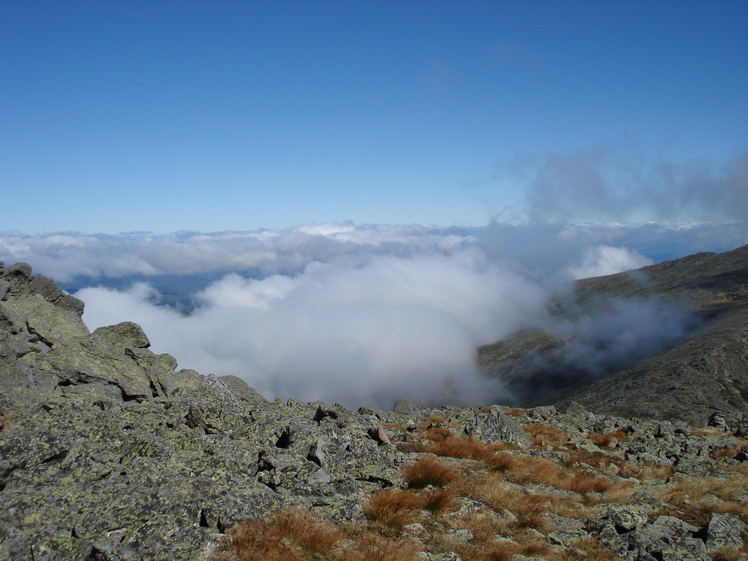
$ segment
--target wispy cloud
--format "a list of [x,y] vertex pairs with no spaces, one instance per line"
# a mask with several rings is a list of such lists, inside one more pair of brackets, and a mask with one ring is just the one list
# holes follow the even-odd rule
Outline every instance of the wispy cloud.
[[520,155],[498,162],[495,167],[494,182],[516,188],[520,186],[526,198],[520,212],[530,222],[569,223],[591,221],[717,221],[744,220],[748,213],[748,150],[722,162],[716,162],[706,158],[690,159],[677,159],[643,153],[633,142],[620,142],[567,152],[549,152],[542,156]]

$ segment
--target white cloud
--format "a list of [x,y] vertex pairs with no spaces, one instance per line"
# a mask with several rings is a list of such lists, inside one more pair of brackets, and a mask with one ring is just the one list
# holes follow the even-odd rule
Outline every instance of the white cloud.
[[643,256],[636,251],[621,247],[614,247],[602,245],[588,248],[580,265],[569,268],[569,272],[574,279],[580,279],[608,275],[628,270],[636,269],[653,264],[652,260]]
[[141,324],[151,339],[155,352],[171,352],[183,366],[207,373],[238,375],[270,399],[276,394],[308,400],[338,401],[350,405],[391,406],[397,398],[405,397],[424,402],[442,401],[472,403],[488,397],[486,382],[474,372],[475,347],[507,335],[542,309],[546,293],[515,274],[486,264],[478,254],[451,257],[433,256],[410,259],[379,257],[362,267],[314,264],[294,278],[277,275],[254,281],[230,274],[197,295],[201,306],[188,318],[152,303],[154,293],[142,284],[122,293],[96,287],[84,289],[76,294],[87,303],[84,318],[91,328],[130,319]]
[[[368,225],[313,225],[287,229],[212,233],[180,232],[166,237],[140,233],[111,236],[70,233],[31,237],[15,232],[0,233],[0,260],[30,262],[36,272],[64,281],[87,275],[89,286],[76,293],[86,304],[85,322],[92,328],[128,320],[142,324],[156,351],[174,354],[181,366],[207,373],[238,375],[268,397],[279,396],[358,405],[389,406],[403,396],[416,400],[479,403],[501,391],[474,373],[475,346],[500,339],[541,318],[548,294],[574,278],[612,273],[649,264],[653,258],[675,257],[701,250],[727,250],[748,242],[745,222],[728,224],[632,225],[491,224],[482,228]],[[177,282],[185,275],[204,274],[200,281],[189,285],[197,308],[188,316],[158,304],[160,295],[147,284],[139,283],[119,291],[93,286],[101,278],[117,279],[134,273],[163,282],[168,274]]]

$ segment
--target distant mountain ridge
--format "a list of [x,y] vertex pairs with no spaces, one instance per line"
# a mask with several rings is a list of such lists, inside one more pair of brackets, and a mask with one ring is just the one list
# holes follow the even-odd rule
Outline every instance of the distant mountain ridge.
[[[658,309],[664,328],[678,326],[682,333],[661,334],[664,342],[656,351],[638,356],[635,348],[628,358],[601,371],[577,371],[567,357],[578,341],[564,339],[541,330],[526,331],[511,338],[479,349],[478,362],[483,372],[503,379],[515,396],[514,405],[567,404],[573,400],[596,412],[643,418],[686,421],[696,425],[702,424],[718,410],[731,420],[739,421],[748,409],[748,245],[722,254],[701,253],[627,272],[576,281],[572,295],[553,302],[553,317],[578,321],[582,318],[599,318],[613,307],[648,305]],[[645,333],[652,326],[643,325],[633,328]],[[663,321],[677,316],[680,323]],[[647,338],[642,336],[641,344],[646,346]]]

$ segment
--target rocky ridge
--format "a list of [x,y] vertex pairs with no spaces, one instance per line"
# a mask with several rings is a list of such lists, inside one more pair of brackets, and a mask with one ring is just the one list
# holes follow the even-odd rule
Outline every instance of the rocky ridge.
[[[649,320],[662,321],[665,332],[677,322],[665,320],[676,316],[682,319],[684,332],[654,350],[602,369],[578,372],[565,359],[578,341],[563,339],[539,330],[525,332],[505,341],[483,347],[479,350],[478,361],[484,372],[504,379],[517,393],[516,406],[528,406],[575,401],[597,412],[623,416],[667,420],[684,420],[697,426],[702,425],[716,412],[721,412],[732,426],[747,421],[748,396],[748,245],[721,254],[701,253],[617,274],[577,281],[570,295],[555,302],[554,316],[576,320],[600,317],[614,306],[648,306],[659,311]],[[600,341],[586,341],[593,348]],[[649,341],[643,336],[641,342],[644,348]]]
[[[496,406],[480,409],[417,409],[404,400],[392,412],[365,408],[352,411],[338,405],[264,399],[238,378],[206,376],[182,369],[171,355],[151,353],[147,336],[137,324],[127,322],[89,332],[81,318],[84,305],[23,263],[0,268],[0,559],[67,560],[196,560],[218,555],[227,531],[243,520],[264,518],[281,509],[299,508],[336,523],[383,524],[371,508],[372,498],[387,490],[429,495],[434,485],[415,486],[409,467],[432,457],[458,474],[448,506],[416,511],[408,524],[386,524],[386,538],[410,544],[413,559],[489,559],[492,551],[512,551],[515,560],[587,558],[581,545],[623,559],[697,559],[746,558],[746,517],[748,497],[748,434],[725,432],[721,427],[699,432],[682,423],[634,420],[595,414],[573,403],[562,413],[549,406],[525,410]],[[490,493],[457,485],[485,469],[498,478],[489,486],[524,498],[514,510],[492,501]],[[333,553],[320,559],[364,559],[353,551]],[[540,505],[532,520],[523,518],[523,504]],[[711,482],[699,492],[687,488],[685,481]],[[543,473],[555,473],[554,466],[570,476],[538,477]],[[614,498],[617,487],[628,491]],[[530,535],[535,546],[523,546]]]

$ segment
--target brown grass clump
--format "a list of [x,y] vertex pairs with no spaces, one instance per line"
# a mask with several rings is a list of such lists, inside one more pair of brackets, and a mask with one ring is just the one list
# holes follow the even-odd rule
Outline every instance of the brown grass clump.
[[709,455],[713,458],[722,458],[720,457],[735,459],[741,452],[745,451],[748,447],[742,446],[735,446],[731,447],[727,447],[712,451]]
[[446,424],[446,420],[442,416],[436,415],[431,415],[418,427],[422,432],[426,431],[431,428],[440,427]]
[[449,439],[455,438],[454,434],[448,429],[444,427],[440,426],[434,426],[425,430],[420,433],[419,437],[424,440],[430,440],[433,442],[440,442]]
[[418,519],[417,512],[426,506],[427,501],[411,492],[402,490],[387,489],[372,494],[362,508],[366,518],[400,530],[406,525]]
[[621,558],[616,555],[609,549],[603,547],[595,537],[579,540],[574,543],[574,548],[564,550],[560,557],[556,557],[560,561],[585,561],[589,560],[600,561],[621,561]]
[[727,434],[725,431],[718,428],[705,427],[705,428],[696,429],[691,431],[690,434],[692,436],[717,436]]
[[610,479],[597,477],[581,472],[577,472],[569,468],[564,468],[551,461],[527,455],[496,454],[487,460],[487,463],[497,470],[505,473],[505,478],[521,482],[531,482],[569,490],[581,494],[593,491],[600,493],[605,493],[616,486]]
[[13,428],[13,424],[11,420],[13,416],[13,413],[9,411],[0,412],[0,432],[5,432]]
[[310,512],[303,510],[282,510],[269,517],[260,518],[241,523],[232,529],[227,535],[228,539],[221,547],[217,561],[299,561],[331,554],[336,543],[344,537],[342,531],[331,523],[317,519]]
[[592,443],[599,447],[603,448],[614,447],[619,442],[627,441],[629,437],[624,431],[619,430],[605,434],[589,433],[588,437]]
[[628,478],[633,477],[640,480],[655,479],[665,481],[671,477],[673,469],[670,465],[662,466],[650,464],[632,464],[628,462],[622,462],[620,465],[619,475]]
[[457,500],[458,494],[456,490],[448,488],[426,489],[418,496],[425,501],[424,508],[436,514],[456,510],[457,506]]
[[741,549],[725,548],[717,551],[713,557],[713,561],[738,561],[745,560],[748,553],[748,544],[747,544],[740,548]]
[[674,495],[681,494],[692,499],[698,499],[708,494],[713,495],[724,501],[729,501],[732,494],[742,490],[748,483],[748,477],[735,476],[725,479],[721,478],[707,477],[691,479],[692,478],[678,478],[677,485],[671,494]]
[[[748,522],[748,506],[731,500],[730,498],[732,494],[743,489],[748,483],[748,477],[740,475],[726,479],[709,477],[691,479],[685,478],[678,479],[676,487],[667,492],[659,494],[659,498],[674,506],[678,515],[693,524],[702,526],[707,523],[712,513],[726,513],[741,517],[744,522]],[[713,500],[709,495],[716,496],[718,500]]]
[[569,436],[566,432],[556,428],[538,424],[528,424],[521,427],[532,441],[534,447],[545,447],[549,445],[556,447],[565,445],[569,441]]
[[387,539],[367,528],[350,528],[349,532],[355,544],[341,555],[340,561],[416,561],[416,555],[421,549],[416,543],[403,539]]
[[442,487],[459,478],[459,473],[435,457],[430,455],[421,457],[415,462],[404,467],[402,471],[404,477],[410,488],[418,489],[428,487],[426,486]]
[[529,409],[518,408],[514,408],[509,411],[506,414],[510,416],[517,417],[521,417],[530,413]]
[[487,444],[470,436],[460,438],[452,437],[434,441],[425,451],[440,456],[445,456],[457,458],[480,460],[493,455],[495,451],[505,450],[504,443]]

